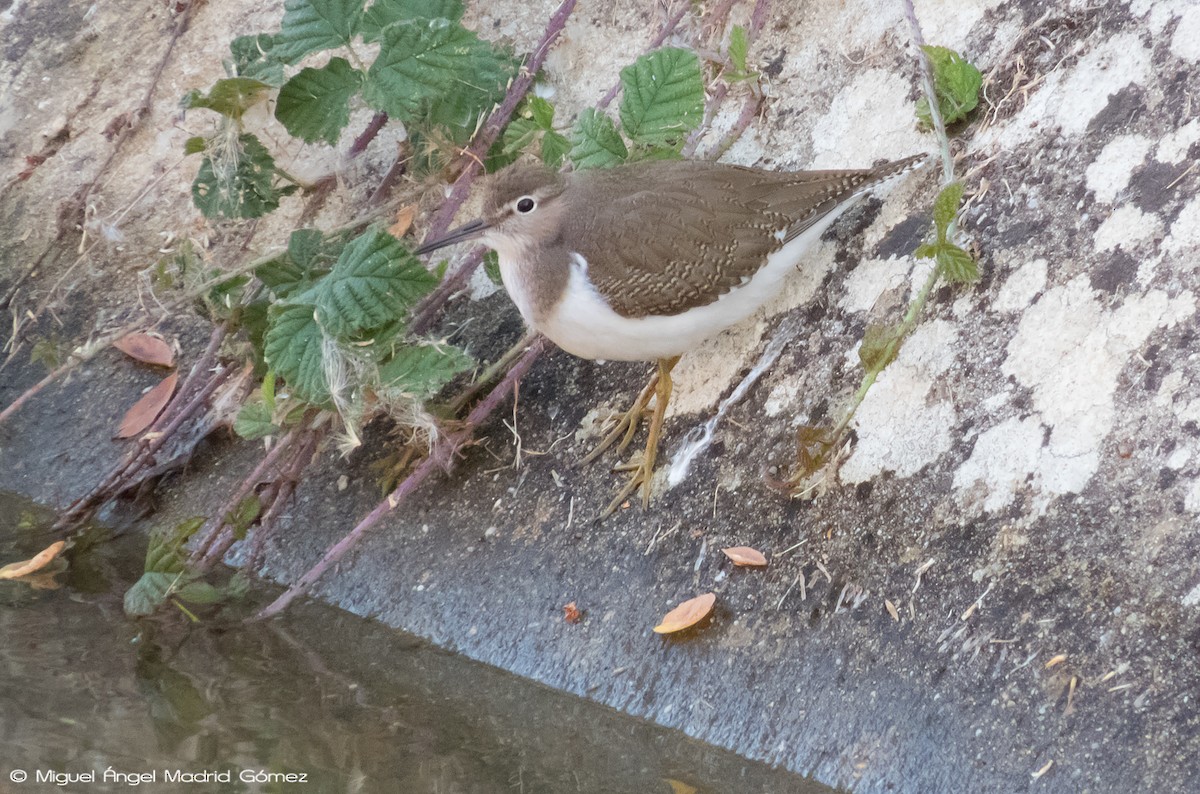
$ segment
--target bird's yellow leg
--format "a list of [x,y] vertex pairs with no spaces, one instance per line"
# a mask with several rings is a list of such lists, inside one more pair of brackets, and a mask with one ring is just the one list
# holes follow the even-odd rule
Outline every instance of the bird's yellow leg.
[[[676,357],[659,360],[657,373],[650,383],[654,386],[655,404],[650,424],[646,446],[639,462],[631,461],[629,465],[620,469],[634,471],[629,480],[600,516],[603,517],[612,514],[637,487],[641,485],[643,509],[649,505],[653,472],[667,405],[673,389],[671,371],[680,358]],[[628,439],[621,446],[628,443]]]
[[618,452],[623,451],[629,444],[634,436],[651,397],[655,393],[658,377],[657,372],[650,379],[638,395],[630,409],[623,414],[614,426],[591,452],[579,461],[579,465],[590,463],[620,439],[620,443],[617,448]]

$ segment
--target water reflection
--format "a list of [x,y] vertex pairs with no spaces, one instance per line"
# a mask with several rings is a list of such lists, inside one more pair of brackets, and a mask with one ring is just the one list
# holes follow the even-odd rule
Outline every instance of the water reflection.
[[[57,577],[62,588],[38,591],[21,582],[0,581],[0,747],[0,791],[129,791],[135,783],[151,791],[410,792],[414,794],[709,793],[824,792],[829,790],[588,703],[434,649],[374,623],[312,604],[293,608],[282,620],[245,626],[238,619],[253,608],[248,604],[202,613],[198,625],[179,613],[133,622],[122,613],[122,593],[140,574],[145,542],[137,535],[106,539],[92,533],[66,552],[71,566]],[[47,517],[31,506],[0,493],[0,563],[28,557],[49,543],[40,525]],[[13,770],[25,770],[30,780],[7,788]],[[50,776],[67,775],[72,784],[59,788]]]

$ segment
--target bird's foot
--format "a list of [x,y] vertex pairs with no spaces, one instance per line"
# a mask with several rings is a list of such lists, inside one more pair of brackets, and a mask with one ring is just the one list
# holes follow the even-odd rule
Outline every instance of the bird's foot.
[[615,443],[619,452],[623,451],[631,442],[653,395],[654,403],[646,446],[643,454],[635,455],[629,462],[616,466],[614,471],[633,472],[625,485],[600,515],[602,519],[616,511],[634,491],[640,487],[643,507],[648,508],[654,467],[666,409],[672,389],[671,370],[679,358],[659,360],[657,371],[639,394],[633,405],[618,421],[596,448],[580,462],[589,463]]

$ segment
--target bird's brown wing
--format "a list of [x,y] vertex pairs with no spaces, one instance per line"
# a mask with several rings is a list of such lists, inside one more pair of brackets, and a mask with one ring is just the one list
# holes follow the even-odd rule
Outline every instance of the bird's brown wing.
[[612,308],[622,316],[673,315],[711,302],[750,279],[766,262],[766,257],[871,185],[907,166],[904,160],[877,169],[783,173],[700,162],[643,163],[580,175],[571,192],[578,191],[575,206],[565,220],[564,239],[587,260],[589,279]]

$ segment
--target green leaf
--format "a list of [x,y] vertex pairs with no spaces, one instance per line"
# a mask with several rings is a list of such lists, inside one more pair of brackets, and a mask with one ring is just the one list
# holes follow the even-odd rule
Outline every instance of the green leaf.
[[269,366],[285,380],[291,392],[301,400],[312,405],[324,405],[331,399],[323,365],[323,334],[314,316],[315,307],[309,304],[274,304],[268,312],[269,325],[264,344],[264,356]]
[[231,42],[230,49],[232,56],[232,68],[236,76],[259,80],[272,86],[282,85],[284,81],[284,66],[271,52],[276,38],[270,34],[258,34],[238,37]]
[[939,244],[935,243],[922,243],[914,252],[914,256],[917,258],[935,258],[939,249]]
[[554,131],[547,131],[542,135],[540,154],[544,163],[554,169],[560,168],[572,147],[570,141],[564,136]]
[[192,186],[193,202],[206,217],[254,218],[259,217],[277,208],[281,194],[274,186],[275,167],[273,158],[256,137],[250,134],[241,134],[224,151],[210,150],[206,153]]
[[863,339],[858,351],[859,358],[865,369],[876,372],[881,371],[895,359],[899,351],[901,342],[900,327],[896,325],[870,325],[865,330]]
[[262,81],[245,77],[233,77],[217,81],[206,95],[195,89],[181,99],[181,105],[185,110],[199,108],[209,109],[233,119],[240,119],[246,110],[266,98],[271,86]]
[[938,241],[945,242],[949,226],[954,220],[958,212],[964,190],[963,183],[955,181],[951,183],[942,189],[935,200],[934,209],[934,220],[937,231]]
[[[921,48],[927,55],[933,70],[934,91],[944,123],[949,125],[963,118],[978,105],[978,98],[982,83],[982,76],[978,69],[967,61],[956,51],[943,47],[926,45]],[[917,115],[922,124],[927,127],[931,125],[932,121],[927,98],[923,97],[917,102]]]
[[458,25],[407,25],[395,24],[383,30],[380,52],[368,71],[363,91],[365,100],[373,107],[403,120],[413,120],[431,101],[476,85],[477,74],[488,60],[494,61],[490,46],[482,42],[470,31]]
[[347,245],[332,272],[307,294],[313,296],[320,325],[335,337],[344,339],[354,334],[376,328],[403,317],[407,309],[436,285],[436,279],[423,267],[410,250],[390,235],[377,230],[370,230]]
[[366,11],[361,27],[362,39],[369,43],[379,40],[383,29],[389,25],[398,22],[419,22],[440,19],[458,23],[463,13],[463,5],[461,0],[378,0]]
[[288,255],[295,264],[307,271],[311,269],[318,264],[318,258],[322,252],[326,238],[319,229],[307,228],[294,230],[289,237],[287,250]]
[[261,393],[264,405],[272,415],[276,408],[275,390],[276,378],[274,371],[268,370],[263,377],[261,387]]
[[515,118],[506,126],[502,138],[503,144],[502,155],[518,156],[530,146],[538,137],[542,130],[532,119],[520,118]]
[[703,76],[699,60],[693,52],[678,48],[663,48],[642,56],[619,73],[624,92],[619,112],[623,130],[634,142],[663,145],[682,142],[684,135],[699,125],[702,119],[705,93]]
[[545,130],[552,130],[555,111],[554,106],[547,100],[537,96],[531,95],[524,101],[530,113],[530,118],[541,128]]
[[498,254],[493,250],[489,249],[484,253],[483,265],[485,273],[494,285],[502,286],[503,282],[499,265]]
[[335,57],[320,69],[304,68],[284,84],[280,90],[274,115],[292,135],[310,143],[322,141],[334,145],[349,120],[349,103],[351,98],[362,86],[363,74],[351,67],[348,61]]
[[181,579],[182,574],[146,571],[137,582],[126,591],[124,598],[124,610],[127,615],[135,617],[152,615],[161,606]]
[[748,40],[745,28],[736,24],[731,30],[728,48],[728,55],[736,73],[740,75],[748,73],[747,63],[748,51]]
[[185,156],[204,152],[208,143],[205,138],[201,136],[194,136],[189,138],[185,141],[184,150]]
[[974,282],[979,279],[978,267],[971,255],[961,248],[948,242],[939,246],[936,260],[944,278],[949,282],[958,283]]
[[456,375],[470,368],[474,363],[471,357],[455,347],[445,344],[429,345],[405,345],[395,352],[390,360],[380,367],[380,392],[387,396],[407,398],[422,401],[434,395]]
[[279,427],[273,423],[271,409],[262,402],[253,402],[244,405],[240,410],[233,426],[234,432],[239,436],[248,440],[255,440],[279,433]]
[[201,580],[196,580],[187,583],[177,589],[174,594],[179,598],[187,602],[195,604],[212,604],[221,601],[224,597],[222,592],[212,585]]
[[257,494],[251,493],[242,499],[224,518],[225,522],[232,528],[236,540],[244,540],[248,529],[259,516],[262,506]]
[[361,26],[363,14],[363,0],[286,0],[281,30],[275,37],[272,55],[286,63],[293,64],[311,52],[349,45]]
[[628,156],[628,151],[611,118],[593,108],[587,108],[578,117],[570,135],[572,147],[568,155],[576,167],[580,169],[612,167],[625,161]]
[[178,574],[184,571],[185,567],[182,551],[184,544],[207,522],[203,516],[196,516],[183,521],[168,530],[157,528],[151,533],[144,568],[145,572],[154,572]]

